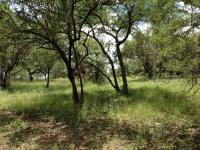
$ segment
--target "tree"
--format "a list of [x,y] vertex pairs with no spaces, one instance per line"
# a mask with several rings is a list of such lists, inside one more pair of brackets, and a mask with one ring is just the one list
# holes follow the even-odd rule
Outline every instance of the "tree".
[[114,52],[117,56],[120,68],[122,81],[123,81],[123,90],[122,90],[124,94],[128,94],[128,87],[126,75],[126,69],[123,58],[121,50],[121,48],[128,38],[131,33],[133,25],[137,20],[137,16],[136,9],[137,2],[135,1],[119,1],[121,2],[117,2],[113,5],[104,9],[107,13],[106,15],[104,14],[95,14],[94,12],[94,16],[98,19],[97,20],[96,22],[92,24],[88,23],[89,24],[89,28],[91,29],[93,33],[91,37],[98,43],[101,48],[103,53],[108,60],[111,66],[114,83],[110,82],[113,87],[114,87],[116,91],[120,91],[119,85],[117,79],[114,62],[108,51],[105,46],[105,43],[100,39],[97,37],[102,37],[105,35],[110,36],[115,41],[111,41],[112,45],[113,48],[114,46]]
[[136,65],[141,65],[143,71],[147,74],[149,79],[152,79],[153,75],[153,60],[151,48],[152,44],[150,42],[150,38],[148,34],[149,33],[143,33],[140,31],[139,31],[135,34],[134,39],[135,40],[129,41],[127,42],[124,47],[123,52],[126,59],[137,60],[141,61]]
[[1,45],[0,43],[0,88],[1,86],[4,90],[5,89],[9,87],[9,80],[10,74],[11,72],[14,68],[19,62],[21,58],[25,53],[25,51],[26,51],[24,46],[20,46],[16,43],[10,42],[9,43],[7,38],[6,41],[0,41]]
[[[167,71],[172,72],[171,68],[168,67],[169,62],[174,59],[170,57],[172,52],[174,51],[174,53],[180,52],[179,47],[176,51],[176,45],[183,42],[180,40],[183,33],[181,30],[188,24],[188,17],[187,13],[178,6],[174,0],[168,1],[162,1],[159,0],[155,1],[146,1],[145,4],[146,8],[144,12],[145,12],[143,18],[147,24],[151,24],[146,31],[141,31],[137,28],[137,32],[133,34],[133,41],[127,43],[124,49],[125,56],[139,59],[143,65],[144,71],[150,79],[155,79],[159,75],[160,77],[162,73]],[[174,72],[179,74],[181,72]]]
[[[96,1],[85,1],[87,0],[80,1],[76,1],[72,0],[68,1],[67,0],[59,1],[55,0],[29,1],[22,1],[15,0],[11,1],[12,6],[16,6],[15,11],[16,15],[21,19],[21,23],[18,26],[14,32],[22,33],[31,38],[41,47],[45,49],[55,50],[58,52],[65,63],[68,73],[67,75],[72,87],[74,103],[82,103],[83,97],[83,88],[81,85],[81,93],[80,96],[76,84],[75,75],[75,71],[81,63],[76,56],[77,56],[76,42],[80,40],[81,36],[83,38],[85,37],[81,35],[81,31],[86,21],[90,16],[92,12],[96,10],[98,6],[106,4],[111,2],[105,1],[106,2]],[[78,77],[82,83],[81,76]]]
[[56,53],[53,51],[48,51],[40,49],[34,48],[31,49],[29,53],[25,58],[24,57],[22,63],[21,61],[21,66],[26,70],[27,70],[29,76],[29,80],[32,81],[34,80],[33,75],[36,74],[42,73],[44,75],[45,79],[47,82],[46,87],[50,86],[49,85],[49,83],[50,73],[54,65],[56,60],[58,60],[58,58],[57,53]]
[[39,53],[41,58],[40,59],[39,64],[41,72],[44,73],[45,78],[46,82],[46,88],[50,87],[49,86],[50,78],[50,74],[53,67],[55,63],[58,59],[59,58],[58,55],[57,56],[55,52],[47,51],[46,51],[39,49],[40,53]]
[[[27,40],[23,41],[23,43],[20,41],[16,40],[20,35],[15,34],[9,35],[10,31],[8,27],[7,26],[7,22],[10,22],[9,17],[10,16],[13,16],[13,12],[7,7],[6,3],[0,3],[0,14],[1,18],[0,25],[0,87],[2,87],[4,89],[9,87],[9,80],[11,71],[13,70],[16,65],[18,65],[18,64],[23,56],[26,55],[28,49],[29,49],[28,45]],[[8,16],[5,16],[4,12],[7,11]]]
[[36,49],[32,48],[27,56],[23,58],[20,64],[24,70],[25,69],[28,73],[28,78],[30,82],[31,80],[31,83],[34,79],[33,75],[36,74],[40,73],[41,71],[40,65],[39,63],[42,56],[41,55],[40,51],[39,51]]

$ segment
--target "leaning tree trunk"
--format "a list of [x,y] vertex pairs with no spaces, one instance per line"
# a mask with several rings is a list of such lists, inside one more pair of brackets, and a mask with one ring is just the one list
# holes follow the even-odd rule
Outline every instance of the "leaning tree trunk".
[[[117,92],[121,92],[121,90],[120,90],[118,82],[116,73],[113,60],[112,59],[108,53],[106,51],[103,45],[98,39],[99,38],[96,38],[94,31],[93,29],[93,39],[96,40],[96,41],[100,47],[103,53],[108,60],[110,64],[112,72],[112,74],[114,81],[114,86],[112,85]],[[113,81],[108,81],[112,84],[111,82]]]
[[121,47],[117,46],[117,55],[119,62],[121,71],[121,75],[123,84],[123,92],[126,96],[128,93],[128,86],[126,74],[126,69],[123,59],[121,51],[120,52],[120,48]]
[[119,85],[117,79],[116,71],[115,70],[114,65],[111,61],[110,64],[111,62],[110,66],[111,64],[112,73],[114,81],[114,85],[116,85],[114,87],[117,92],[120,92],[121,91],[119,87]]

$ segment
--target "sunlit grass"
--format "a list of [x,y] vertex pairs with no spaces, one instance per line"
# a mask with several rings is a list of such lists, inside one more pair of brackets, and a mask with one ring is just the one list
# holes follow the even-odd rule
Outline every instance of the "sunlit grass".
[[14,112],[18,114],[28,115],[49,114],[50,114],[56,117],[56,118],[63,119],[67,118],[68,114],[71,109],[72,100],[71,99],[71,91],[66,89],[65,82],[66,84],[65,80],[59,81],[61,80],[56,80],[52,82],[53,86],[52,86],[48,89],[46,89],[44,83],[40,81],[40,82],[29,83],[27,82],[13,83],[13,88],[12,86],[10,91],[6,91],[1,93],[0,97],[1,101],[0,104],[0,108],[4,110],[8,110]]

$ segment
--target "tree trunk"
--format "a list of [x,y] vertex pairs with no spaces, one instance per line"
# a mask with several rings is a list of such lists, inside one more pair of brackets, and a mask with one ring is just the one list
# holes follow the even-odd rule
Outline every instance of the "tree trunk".
[[44,80],[47,81],[47,73],[44,73]]
[[[117,92],[121,92],[120,88],[119,87],[118,81],[117,80],[116,71],[115,70],[113,61],[109,54],[107,53],[103,45],[98,39],[99,38],[96,38],[94,31],[93,29],[93,39],[96,40],[96,41],[100,47],[103,53],[108,60],[111,66],[112,74],[114,81],[114,86],[112,85],[114,88]],[[111,83],[112,84],[112,81],[108,81]]]
[[81,100],[79,97],[79,95],[78,90],[76,85],[74,73],[72,69],[68,69],[68,78],[70,81],[72,88],[73,97],[74,103],[79,104]]
[[33,74],[29,74],[29,81],[31,81],[31,83],[34,79],[32,75]]
[[162,67],[162,63],[160,61],[159,66],[159,76],[161,79],[162,75],[162,70],[163,72]]
[[155,80],[156,80],[156,71],[157,65],[156,67],[157,56],[157,52],[155,48],[153,50],[153,59],[152,57],[153,60],[152,61],[153,65],[152,63],[153,74],[152,79]]
[[128,93],[128,87],[126,73],[126,69],[123,59],[122,54],[120,50],[120,48],[121,47],[117,46],[117,55],[119,62],[121,71],[121,75],[123,83],[123,92],[126,96]]
[[94,75],[95,73],[93,81],[98,84],[100,83],[100,73],[95,67]]
[[[99,67],[89,62],[85,62],[88,64],[98,70],[108,81],[117,92],[121,92],[120,88],[119,88],[117,80],[116,79],[117,84],[117,87],[115,83],[113,83],[109,76],[103,72],[100,68],[97,68]],[[114,70],[113,78],[115,76],[116,78],[116,74],[114,69],[113,72]],[[112,62],[111,64],[113,64]]]
[[29,71],[28,70],[29,77],[29,81],[32,82],[34,80],[33,75],[33,73]]
[[144,71],[148,76],[149,79],[152,79],[153,75],[153,67],[151,63],[150,64],[150,60],[149,56],[145,56],[147,57],[145,58],[143,63]]
[[119,92],[121,91],[118,84],[116,73],[114,66],[115,65],[111,62],[110,61],[112,72],[113,77],[114,81],[115,89],[118,93]]
[[[79,117],[79,113],[82,106],[83,101],[83,97],[82,96],[84,95],[81,95],[79,98],[79,95],[77,87],[75,80],[75,76],[73,70],[72,71],[71,67],[68,66],[68,78],[70,81],[72,87],[73,99],[73,142],[76,143],[77,129],[79,122],[78,124]],[[80,85],[82,86],[81,88],[84,86]],[[82,90],[84,89],[80,89]],[[84,91],[80,91],[82,92]],[[80,93],[82,94],[84,93]]]
[[0,87],[3,89],[5,89],[9,87],[9,83],[7,73],[2,71],[0,71]]
[[50,78],[50,73],[51,69],[49,68],[48,67],[47,71],[46,84],[46,88],[50,87],[49,86]]
[[79,72],[79,78],[81,91],[79,92],[81,92],[80,95],[81,104],[83,104],[84,98],[84,93],[83,84],[83,80],[81,74]]

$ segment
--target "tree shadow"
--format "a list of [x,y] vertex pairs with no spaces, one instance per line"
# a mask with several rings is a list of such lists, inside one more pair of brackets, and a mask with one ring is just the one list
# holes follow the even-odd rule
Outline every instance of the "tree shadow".
[[[186,93],[174,93],[166,89],[157,86],[153,87],[143,87],[132,89],[130,89],[128,96],[120,95],[115,93],[111,90],[99,89],[95,92],[91,93],[86,93],[86,99],[85,106],[88,111],[85,116],[95,116],[99,117],[104,116],[109,116],[110,111],[117,110],[114,113],[130,111],[128,113],[130,117],[120,119],[127,119],[134,124],[134,122],[138,125],[138,121],[134,121],[134,113],[142,113],[138,115],[141,119],[143,114],[147,115],[146,120],[139,120],[143,122],[153,119],[153,122],[150,123],[150,125],[146,125],[142,127],[145,132],[140,132],[138,127],[137,131],[139,136],[145,136],[141,139],[145,140],[146,146],[154,147],[154,150],[158,148],[160,143],[167,145],[171,142],[171,146],[180,149],[184,148],[188,149],[190,148],[194,148],[200,144],[200,131],[200,119],[198,114],[200,114],[200,106],[192,100],[186,97]],[[161,119],[157,120],[159,114],[162,114]],[[151,115],[146,113],[155,113],[156,117]],[[142,109],[138,109],[137,106],[142,106]],[[152,127],[155,133],[151,133]],[[145,109],[148,109],[151,108],[150,112]],[[148,119],[148,116],[153,117]],[[160,136],[160,139],[157,137],[154,136]],[[139,112],[135,111],[139,110]],[[191,129],[193,132],[192,134]]]
[[[159,141],[154,141],[153,137],[155,133],[146,133],[140,130],[132,125],[125,123],[120,123],[111,119],[107,118],[102,118],[90,120],[83,120],[79,126],[76,131],[75,140],[73,137],[73,127],[66,123],[62,122],[53,122],[49,120],[44,121],[44,120],[37,118],[26,118],[22,117],[23,121],[28,121],[30,126],[21,129],[12,133],[9,137],[8,142],[11,148],[15,146],[18,148],[25,143],[37,143],[37,148],[46,149],[50,148],[61,149],[77,149],[75,150],[84,149],[122,149],[135,148],[140,149],[139,141],[137,141],[141,139],[145,141],[144,149],[149,149],[150,147],[153,149],[157,149],[159,143],[161,139],[156,139]],[[167,130],[169,134],[165,134],[162,136],[163,140],[171,140],[174,135],[176,139],[190,137],[190,135],[185,134],[172,135],[175,133],[172,131],[168,131],[170,129],[165,129]],[[199,132],[189,139],[189,143],[185,144],[195,144],[189,148],[198,146],[199,142]],[[173,148],[181,148],[177,146]],[[140,137],[140,139],[137,138]]]
[[[9,139],[8,143],[12,146],[16,145],[20,147],[20,144],[30,142],[29,139],[33,139],[32,143],[34,142],[41,148],[51,148],[55,146],[59,149],[103,149],[106,145],[108,149],[110,145],[112,147],[114,146],[116,150],[120,146],[125,147],[136,139],[137,133],[136,129],[127,124],[120,124],[110,119],[104,119],[98,119],[90,121],[85,121],[77,128],[75,138],[74,140],[73,135],[73,127],[65,123],[59,122],[43,122],[37,119],[35,121],[31,120],[29,127],[23,128],[18,131],[14,132],[10,136],[9,134]],[[25,119],[29,122],[30,120]]]
[[85,104],[89,111],[93,109],[91,108],[95,108],[94,111],[109,110],[110,107],[126,107],[132,105],[134,106],[138,104],[142,104],[144,103],[164,113],[169,113],[169,115],[175,111],[179,111],[180,114],[185,115],[192,115],[200,113],[200,106],[195,104],[192,100],[187,97],[187,93],[174,93],[164,88],[158,87],[143,87],[132,89],[129,90],[129,94],[130,95],[126,96],[116,93],[114,93],[112,89],[110,90],[99,89],[96,91],[90,92],[86,92],[86,100]]
[[10,114],[12,113],[0,111],[0,127],[2,127],[6,125],[10,124],[10,122],[15,118]]

